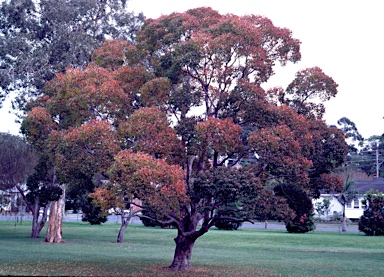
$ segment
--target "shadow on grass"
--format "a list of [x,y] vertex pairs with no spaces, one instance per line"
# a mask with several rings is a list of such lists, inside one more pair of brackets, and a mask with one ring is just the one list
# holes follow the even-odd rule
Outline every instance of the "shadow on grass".
[[37,261],[35,264],[16,263],[2,264],[0,271],[0,275],[4,276],[8,275],[37,276],[144,276],[182,276],[186,277],[191,276],[215,276],[219,277],[226,276],[278,276],[273,271],[265,269],[251,268],[244,268],[238,269],[231,267],[226,268],[221,266],[220,267],[210,266],[194,266],[191,270],[180,272],[171,271],[163,264],[145,264],[131,263],[129,262],[117,264],[108,263],[108,265],[82,262],[78,262],[74,263]]

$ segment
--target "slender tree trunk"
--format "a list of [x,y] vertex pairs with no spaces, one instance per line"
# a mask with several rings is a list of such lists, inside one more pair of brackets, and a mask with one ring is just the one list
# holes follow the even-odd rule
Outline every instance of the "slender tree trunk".
[[179,234],[175,239],[176,247],[173,261],[170,267],[168,267],[172,270],[178,271],[182,271],[187,270],[191,268],[191,261],[192,251],[195,241],[196,240],[191,237],[186,237],[182,236]]
[[123,243],[124,241],[124,237],[125,231],[130,221],[134,214],[129,213],[128,215],[124,215],[124,212],[121,216],[122,225],[121,226],[118,235],[117,239],[117,243]]
[[61,189],[63,190],[63,194],[61,195],[60,199],[51,203],[51,207],[48,226],[45,238],[45,242],[52,243],[61,243],[65,242],[62,237],[62,225],[64,213],[65,203],[65,185],[61,185]]
[[264,228],[267,229],[268,227],[268,223],[266,219],[264,223],[266,224],[264,224]]
[[49,204],[45,207],[44,208],[43,213],[41,219],[40,218],[40,210],[41,206],[36,203],[33,207],[32,214],[32,225],[31,238],[39,238],[40,236],[41,231],[45,225],[48,215],[47,217],[47,212],[50,206],[50,204]]
[[16,187],[20,193],[25,203],[31,211],[32,215],[32,223],[31,238],[38,238],[40,237],[40,233],[44,226],[47,220],[47,211],[49,207],[49,203],[44,209],[43,214],[40,221],[39,222],[40,214],[40,209],[41,207],[39,203],[39,198],[35,199],[35,203],[33,205],[29,203],[24,192],[21,188],[21,187],[17,185]]
[[342,232],[346,232],[347,230],[346,218],[345,211],[345,205],[343,205],[343,209],[342,222]]

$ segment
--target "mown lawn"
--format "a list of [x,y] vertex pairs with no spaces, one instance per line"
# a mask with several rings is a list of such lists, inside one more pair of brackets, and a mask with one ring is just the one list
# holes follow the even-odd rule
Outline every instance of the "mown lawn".
[[[24,221],[21,225],[11,221],[0,221],[0,275],[70,276],[350,276],[384,276],[384,237],[367,237],[363,234],[354,232],[349,233],[327,232],[318,231],[305,234],[289,234],[282,230],[242,229],[235,231],[222,231],[214,229],[199,239],[195,245],[192,258],[193,270],[181,273],[172,272],[164,268],[172,262],[174,247],[173,239],[176,235],[176,231],[171,229],[149,228],[137,224],[128,226],[125,237],[126,242],[120,245],[115,242],[119,227],[118,223],[107,223],[100,226],[92,226],[86,223],[64,223],[63,234],[66,243],[52,245],[43,243],[41,239],[29,239],[30,222]],[[42,235],[46,234],[44,229]]]

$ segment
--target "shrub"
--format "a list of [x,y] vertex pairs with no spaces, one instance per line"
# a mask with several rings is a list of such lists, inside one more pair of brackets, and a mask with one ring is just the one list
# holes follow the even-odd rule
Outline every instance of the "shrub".
[[358,227],[359,231],[364,232],[368,236],[384,236],[384,196],[381,192],[377,192],[369,191],[364,197],[363,203],[366,207],[364,212],[360,219]]
[[302,216],[297,220],[293,220],[289,221],[286,225],[286,228],[289,233],[304,233],[315,230],[315,225],[313,220],[311,216],[309,217],[305,214]]
[[293,233],[303,233],[315,230],[315,226],[313,218],[313,205],[311,199],[303,189],[295,185],[291,185],[279,184],[274,189],[276,195],[286,198],[288,204],[291,209],[295,212],[296,216],[293,220],[288,221],[286,224],[286,228],[288,232]]

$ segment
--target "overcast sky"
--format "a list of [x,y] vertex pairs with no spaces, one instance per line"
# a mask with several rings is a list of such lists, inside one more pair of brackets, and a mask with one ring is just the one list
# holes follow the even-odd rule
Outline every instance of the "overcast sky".
[[[155,18],[175,11],[182,12],[195,7],[209,6],[223,14],[230,13],[239,15],[250,14],[260,15],[268,17],[276,26],[289,28],[293,33],[293,37],[298,39],[302,42],[301,46],[302,60],[296,64],[289,64],[285,67],[276,69],[276,73],[265,87],[281,86],[285,88],[294,78],[296,72],[306,68],[318,66],[339,84],[337,96],[326,103],[326,112],[325,119],[328,124],[336,124],[338,119],[346,117],[353,121],[360,132],[366,138],[375,135],[381,135],[384,131],[384,119],[382,78],[384,61],[384,39],[383,35],[384,19],[382,5],[380,0],[357,1],[353,0],[345,1],[325,0],[319,1],[297,0],[239,0],[235,1],[217,0],[129,0],[128,5],[129,9],[138,12],[143,12],[147,18]],[[1,109],[0,114],[1,121],[0,131],[17,134],[19,127],[13,123],[13,118],[8,115],[6,109]]]

